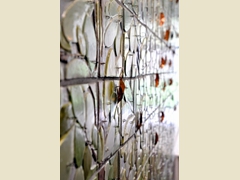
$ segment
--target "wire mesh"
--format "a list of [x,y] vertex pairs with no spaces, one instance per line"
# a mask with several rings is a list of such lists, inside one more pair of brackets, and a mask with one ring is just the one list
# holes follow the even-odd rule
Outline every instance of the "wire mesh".
[[175,125],[168,120],[169,114],[178,107],[178,76],[177,55],[179,34],[178,29],[178,1],[167,0],[61,0],[60,13],[61,30],[60,35],[60,153],[60,174],[61,180],[111,180],[115,179],[128,180],[173,180],[173,165],[174,161],[173,150],[175,139]]

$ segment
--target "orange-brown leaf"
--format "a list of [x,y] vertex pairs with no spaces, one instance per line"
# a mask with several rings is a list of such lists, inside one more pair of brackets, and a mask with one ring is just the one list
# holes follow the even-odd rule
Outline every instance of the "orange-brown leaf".
[[163,111],[161,111],[160,114],[160,122],[163,122],[165,116]]
[[159,76],[160,75],[156,74],[155,85],[155,87],[158,87],[159,83]]
[[162,68],[166,65],[167,59],[167,58],[166,56],[164,60],[163,56],[161,59],[160,68]]
[[118,97],[118,101],[119,103],[122,99],[124,94],[125,86],[124,82],[123,81],[121,77],[120,79],[119,86],[117,94],[119,95],[117,95]]
[[123,92],[124,94],[125,86],[125,85],[121,77],[120,80],[120,85],[119,85]]
[[123,95],[125,93],[123,93],[121,88],[119,88],[117,92],[117,98],[119,103],[122,99],[123,97]]
[[170,29],[171,28],[167,29],[164,36],[164,40],[168,41],[170,34]]
[[160,26],[162,26],[163,25],[165,21],[165,17],[163,12],[161,12],[160,15]]

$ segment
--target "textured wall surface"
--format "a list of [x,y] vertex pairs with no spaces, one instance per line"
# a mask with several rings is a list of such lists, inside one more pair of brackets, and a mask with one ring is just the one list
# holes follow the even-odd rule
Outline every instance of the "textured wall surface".
[[176,61],[178,61],[177,55],[178,41],[178,2],[167,0],[97,0],[93,1],[85,0],[61,0],[60,13],[61,26],[60,39],[60,95],[60,172],[61,180],[111,180],[115,179],[130,180],[150,179],[161,180],[172,180],[174,159],[173,150],[175,139],[175,127],[171,120],[171,114],[178,106],[178,82]]

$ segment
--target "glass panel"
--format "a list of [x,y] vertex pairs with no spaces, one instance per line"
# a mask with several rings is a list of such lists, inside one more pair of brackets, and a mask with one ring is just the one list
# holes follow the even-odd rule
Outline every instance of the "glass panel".
[[84,179],[84,172],[82,166],[80,167],[76,170],[76,172],[74,180],[77,180]]
[[86,56],[89,61],[91,62],[95,62],[96,60],[97,47],[96,43],[96,37],[93,22],[94,24],[93,20],[92,15],[93,17],[93,7],[91,7],[88,11],[86,17],[86,18],[84,22],[83,28],[83,32],[86,42],[87,48],[87,52]]
[[61,87],[60,90],[60,108],[65,104],[68,102],[69,102],[69,95],[67,91],[67,88],[63,87]]
[[72,174],[72,170],[74,169],[74,166],[70,165],[73,163],[74,153],[74,128],[70,128],[72,129],[67,133],[65,137],[61,137],[65,139],[64,140],[60,147],[60,175],[61,179],[68,179],[70,178]]
[[79,86],[72,86],[68,87],[68,88],[70,92],[72,104],[73,104],[73,108],[74,114],[81,126],[84,127],[85,125],[85,116],[86,118],[85,109],[86,104],[85,106],[85,104],[83,91],[82,86],[78,85]]
[[67,65],[66,70],[66,79],[71,79],[78,78],[87,77],[91,76],[90,70],[87,64],[84,59],[74,59]]
[[62,19],[63,31],[66,38],[69,42],[77,42],[77,38],[76,34],[77,30],[77,26],[82,27],[84,22],[85,16],[90,7],[91,6],[87,3],[81,0],[77,0],[72,2],[71,5],[66,8],[62,15]]
[[60,137],[62,136],[69,131],[69,129],[73,126],[74,122],[74,117],[73,115],[72,104],[69,102],[65,104],[61,107],[60,114]]
[[75,163],[76,167],[80,167],[82,164],[83,157],[84,153],[85,143],[85,134],[82,128],[77,124],[75,126],[75,130],[74,145]]
[[113,43],[118,31],[118,23],[113,20],[111,21],[109,21],[111,22],[107,25],[104,37],[104,43],[106,47],[108,47],[112,46]]
[[92,130],[94,126],[95,122],[95,109],[94,100],[92,95],[89,89],[90,88],[86,89],[85,90],[84,96],[85,104],[85,111],[86,119],[85,123],[86,133],[87,141],[92,142]]

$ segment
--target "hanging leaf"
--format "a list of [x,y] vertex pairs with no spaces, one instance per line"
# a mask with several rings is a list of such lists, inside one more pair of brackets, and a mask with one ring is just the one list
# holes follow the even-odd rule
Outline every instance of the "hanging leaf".
[[84,98],[83,90],[81,85],[74,85],[76,86],[72,86],[68,87],[70,92],[72,103],[73,108],[73,112],[75,116],[79,122],[82,127],[85,125],[85,107],[86,109]]
[[85,38],[82,31],[81,27],[77,26],[77,34],[78,46],[78,50],[82,56],[85,56],[86,54],[86,47],[87,47]]
[[[92,94],[90,89],[88,88],[86,90],[85,88],[84,98],[86,107],[85,105],[85,109],[86,116],[85,121],[85,126],[84,126],[86,129],[86,136],[88,141],[92,142],[92,130],[94,126],[96,116],[95,118],[95,112],[94,99],[93,94]],[[85,86],[87,87],[89,86]]]
[[63,144],[69,135],[69,134],[74,126],[74,123],[65,134],[60,137],[60,146]]
[[160,15],[160,26],[162,26],[163,25],[165,21],[165,17],[163,12],[161,12]]
[[172,61],[170,60],[168,60],[168,66],[171,67],[172,65]]
[[175,104],[174,109],[175,112],[177,110],[177,106]]
[[104,132],[102,127],[100,127],[99,130],[99,139],[100,137],[99,141],[99,145],[97,151],[98,157],[98,161],[102,161],[102,160],[104,153],[104,147],[105,141],[104,136]]
[[123,94],[123,92],[121,88],[119,88],[117,92],[118,94],[118,102],[120,102],[122,100],[124,92]]
[[82,167],[83,166],[79,167],[76,171],[74,180],[77,180],[84,179],[84,172]]
[[65,104],[64,104],[61,109],[60,112],[60,137],[66,133],[72,126],[75,120],[74,119],[72,108],[72,104],[69,102]]
[[165,58],[162,57],[161,59],[160,68],[163,68],[165,66],[167,61],[167,57],[165,55]]
[[171,28],[167,29],[164,36],[164,40],[168,41],[170,33],[170,29]]
[[82,164],[83,157],[84,153],[85,143],[85,134],[83,130],[82,130],[78,124],[76,124],[75,129],[74,146],[74,154],[75,164],[76,168],[80,167]]
[[81,78],[85,78],[91,76],[91,73],[89,67],[85,61],[81,59],[76,58],[76,59],[71,60],[69,64],[67,64],[66,69],[66,79]]
[[91,169],[92,160],[92,156],[90,150],[88,146],[85,146],[84,156],[83,165],[85,179],[87,179],[89,173]]
[[165,91],[166,87],[166,82],[164,80],[163,89],[161,90]]
[[172,79],[169,79],[169,83],[168,81],[169,86],[172,85],[173,81]]
[[114,52],[112,48],[111,47],[108,51],[106,58],[106,62],[104,71],[104,75],[107,76],[116,76],[116,70],[115,65],[116,67],[115,60],[116,59],[115,56]]
[[65,136],[64,134],[60,140],[60,175],[61,179],[70,179],[73,172],[73,171],[70,170],[76,169],[72,166],[72,164],[74,157],[74,132],[75,122],[73,126],[66,134]]
[[155,140],[154,145],[156,145],[158,141],[159,137],[157,133],[155,133]]
[[118,26],[119,24],[112,20],[108,25],[106,28],[104,35],[104,43],[106,47],[110,47],[113,44],[118,31],[116,30],[118,30]]
[[165,116],[163,111],[161,111],[160,114],[160,122],[163,122]]
[[120,79],[118,91],[118,101],[119,103],[122,99],[124,94],[125,86],[124,82],[123,81],[121,77]]
[[173,55],[175,55],[175,50],[172,50]]
[[120,82],[120,87],[124,93],[125,87],[125,85],[121,77]]
[[155,87],[158,87],[159,83],[159,76],[160,75],[156,74],[155,85]]
[[93,146],[97,149],[99,136],[98,133],[97,127],[94,125],[92,131],[92,142]]
[[136,124],[137,132],[139,130],[141,134],[140,128],[142,125],[142,112],[140,112],[140,117],[138,122],[137,120],[137,126]]

